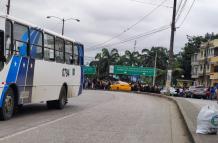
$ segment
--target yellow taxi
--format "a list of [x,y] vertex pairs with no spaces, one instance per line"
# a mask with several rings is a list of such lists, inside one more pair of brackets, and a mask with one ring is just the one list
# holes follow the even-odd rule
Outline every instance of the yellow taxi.
[[110,86],[111,91],[112,90],[116,90],[127,91],[131,91],[131,85],[128,83],[120,81],[117,81],[115,82],[111,85]]

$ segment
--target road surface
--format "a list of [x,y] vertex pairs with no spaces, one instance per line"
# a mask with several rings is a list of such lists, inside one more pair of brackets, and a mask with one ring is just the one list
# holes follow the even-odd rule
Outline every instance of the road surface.
[[5,122],[0,122],[0,142],[5,143],[74,143],[187,143],[191,142],[183,122],[174,103],[166,99],[152,96],[129,93],[118,92],[98,91],[92,91],[86,90],[81,96],[70,99],[67,107],[63,110],[47,110],[44,104],[30,105],[24,107],[23,110],[16,114],[13,119]]

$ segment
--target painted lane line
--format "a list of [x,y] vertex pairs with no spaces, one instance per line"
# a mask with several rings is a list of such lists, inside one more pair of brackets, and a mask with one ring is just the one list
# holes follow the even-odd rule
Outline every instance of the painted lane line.
[[41,127],[42,127],[53,124],[54,123],[58,122],[65,119],[75,116],[77,113],[74,113],[69,115],[53,120],[54,121],[49,121],[42,124],[38,125],[37,126],[22,130],[23,131],[19,131],[10,135],[3,137],[0,138],[0,141],[3,141],[9,139],[13,137],[15,137],[22,134],[35,130]]

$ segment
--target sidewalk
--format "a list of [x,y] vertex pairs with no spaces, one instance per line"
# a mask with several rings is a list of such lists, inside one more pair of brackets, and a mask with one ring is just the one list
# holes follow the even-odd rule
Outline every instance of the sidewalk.
[[[217,102],[215,101],[204,100],[192,99],[181,98],[173,97],[166,97],[165,95],[165,98],[169,98],[177,103],[178,106],[183,116],[188,128],[189,132],[190,132],[193,139],[195,143],[218,143],[218,135],[206,135],[196,134],[197,118],[198,114],[200,111],[201,107],[208,105],[217,104]],[[161,97],[164,97],[164,95],[161,95]]]
[[190,131],[190,136],[194,143],[218,143],[218,135],[208,135],[196,134],[197,120],[198,113],[200,112],[201,108],[202,107],[206,105],[213,105],[217,104],[217,101],[204,100],[200,99],[196,99],[184,98],[168,96],[160,94],[152,93],[142,93],[140,94],[145,94],[157,96],[173,101],[177,104],[180,111],[182,115],[187,126],[189,133]]

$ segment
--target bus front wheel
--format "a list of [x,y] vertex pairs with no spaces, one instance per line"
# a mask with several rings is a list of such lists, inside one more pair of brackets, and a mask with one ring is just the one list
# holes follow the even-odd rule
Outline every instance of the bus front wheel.
[[5,94],[5,99],[4,97],[2,108],[0,108],[0,120],[8,120],[13,116],[14,110],[14,92],[12,88],[10,87],[9,87]]

